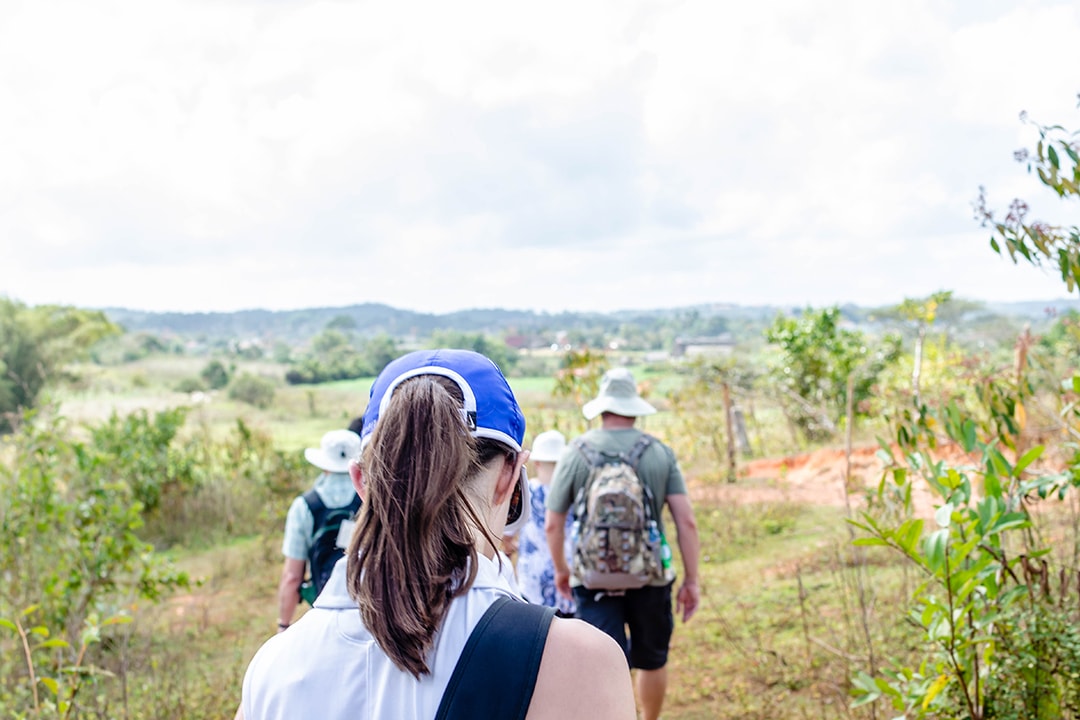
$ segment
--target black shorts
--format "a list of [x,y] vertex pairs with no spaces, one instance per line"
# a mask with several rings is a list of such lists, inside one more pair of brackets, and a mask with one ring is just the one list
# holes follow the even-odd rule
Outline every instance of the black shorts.
[[624,595],[610,595],[580,587],[572,588],[577,607],[576,617],[598,628],[616,640],[624,650],[630,667],[645,670],[652,670],[664,667],[667,662],[669,646],[674,627],[672,608],[672,583],[664,586],[647,586],[643,588],[625,591]]

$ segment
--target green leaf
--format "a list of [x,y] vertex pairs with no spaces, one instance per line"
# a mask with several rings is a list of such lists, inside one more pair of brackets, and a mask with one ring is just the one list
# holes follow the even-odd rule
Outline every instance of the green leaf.
[[998,476],[996,472],[988,470],[984,477],[984,491],[988,497],[999,499],[1003,496],[1003,489]]
[[4,627],[9,629],[13,632],[19,633],[16,624],[4,618],[0,618],[0,627]]
[[1014,469],[1014,476],[1019,477],[1023,471],[1025,469],[1036,459],[1041,456],[1044,450],[1044,446],[1036,446],[1027,451],[1018,461]]
[[1012,467],[997,448],[989,447],[986,452],[987,459],[990,465],[996,473],[1003,477],[1008,477],[1012,475]]
[[936,510],[934,515],[936,523],[942,528],[948,528],[951,523],[951,517],[954,507],[952,503],[946,503]]
[[1025,513],[1017,512],[1008,513],[1000,517],[993,527],[990,532],[995,533],[1000,533],[1010,529],[1025,527],[1029,525],[1029,518]]
[[66,641],[60,638],[53,638],[44,641],[36,646],[35,649],[50,648],[69,648],[70,644]]
[[976,424],[970,419],[966,419],[963,424],[963,445],[966,452],[971,452],[975,447],[977,441]]
[[930,570],[936,573],[944,568],[950,532],[948,528],[942,528],[927,536],[924,546],[927,564]]
[[1072,379],[1072,387],[1074,392],[1080,394],[1080,375],[1074,375]]
[[856,546],[888,546],[888,543],[883,539],[875,537],[870,537],[866,538],[857,538],[851,542]]
[[54,696],[58,696],[59,692],[59,687],[57,682],[54,678],[43,677],[38,680],[44,685],[52,692]]
[[1049,159],[1050,165],[1056,170],[1060,168],[1059,159],[1057,152],[1053,145],[1049,145],[1047,150],[1047,154]]

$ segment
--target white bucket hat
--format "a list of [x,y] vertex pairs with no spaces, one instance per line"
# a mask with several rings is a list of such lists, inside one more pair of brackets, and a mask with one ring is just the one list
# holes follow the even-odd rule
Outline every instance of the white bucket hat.
[[557,462],[559,459],[565,447],[566,443],[564,435],[555,429],[538,434],[533,441],[531,448],[530,460],[541,462]]
[[349,462],[359,456],[361,451],[361,441],[359,435],[349,430],[334,430],[326,433],[322,438],[320,448],[307,448],[304,452],[305,457],[309,463],[327,472],[334,473],[344,473],[348,471]]
[[586,419],[591,420],[605,412],[628,417],[638,417],[656,413],[656,408],[639,396],[636,383],[630,371],[625,368],[615,368],[606,372],[601,380],[598,397],[584,404],[582,411]]

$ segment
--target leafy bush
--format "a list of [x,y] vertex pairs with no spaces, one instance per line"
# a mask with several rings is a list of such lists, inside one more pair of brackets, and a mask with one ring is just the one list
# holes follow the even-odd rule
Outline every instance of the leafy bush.
[[246,372],[235,379],[229,387],[228,394],[229,398],[252,405],[259,408],[267,408],[272,404],[275,393],[275,385],[273,381]]
[[146,513],[152,514],[158,509],[164,494],[174,487],[190,487],[194,481],[194,468],[191,459],[172,447],[173,441],[186,419],[187,409],[176,408],[160,412],[151,417],[144,409],[122,417],[114,412],[103,424],[90,428],[92,443],[79,451],[79,458],[86,464],[109,464],[115,477],[125,482]]
[[[38,428],[27,422],[13,440],[13,458],[0,477],[0,534],[14,542],[11,549],[0,557],[0,576],[5,577],[0,598],[0,617],[11,619],[30,607],[40,607],[44,625],[56,631],[73,647],[79,647],[83,622],[93,615],[112,617],[137,598],[156,599],[167,589],[186,583],[186,576],[175,574],[139,535],[144,507],[125,477],[125,462],[94,444],[71,441],[71,429],[61,421]],[[131,442],[124,451],[130,460],[144,449]]]
[[[1026,331],[1017,342],[1015,366],[979,383],[975,393],[979,407],[963,407],[953,401],[931,406],[916,397],[894,429],[902,457],[897,459],[890,443],[882,443],[882,457],[889,467],[876,496],[881,508],[855,524],[867,534],[857,543],[892,547],[922,572],[925,581],[913,592],[909,620],[922,630],[927,649],[920,663],[895,662],[891,668],[856,672],[852,681],[858,705],[885,699],[905,717],[966,718],[1079,718],[1080,710],[1080,587],[1077,583],[1076,548],[1080,547],[1080,530],[1072,507],[1061,525],[1051,525],[1058,503],[1080,490],[1080,374],[1063,383],[1055,371],[1048,383],[1031,378],[1031,367],[1052,367],[1052,363],[1028,361],[1038,346]],[[1036,265],[1055,264],[1070,292],[1080,278],[1080,227],[1062,228],[1027,219],[1028,204],[1015,199],[1005,220],[995,220],[982,191],[977,205],[985,224],[993,227],[992,249]],[[1080,155],[1076,138],[1059,127],[1041,128],[1035,153],[1017,153],[1060,198],[1080,198]],[[1055,443],[1062,454],[1062,468],[1039,464],[1047,446],[1031,443],[1027,407],[1050,406],[1057,425]],[[922,479],[940,499],[929,534],[923,533],[924,521],[912,512],[913,480]],[[977,459],[969,464],[950,465],[933,459],[929,452],[946,439]],[[1051,342],[1041,344],[1050,353],[1071,340],[1070,328],[1062,325]]]
[[285,379],[288,384],[310,384],[375,376],[399,354],[395,341],[387,335],[376,336],[361,343],[355,342],[352,336],[334,329],[328,329],[313,339],[310,351],[298,360],[294,366],[287,371]]
[[219,389],[223,388],[229,383],[230,377],[229,371],[225,367],[219,360],[211,360],[203,369],[199,375],[210,389]]
[[[77,430],[62,420],[29,419],[0,448],[0,531],[9,544],[0,560],[0,717],[202,717],[221,710],[220,694],[192,716],[193,697],[185,681],[171,676],[179,704],[166,715],[158,693],[138,690],[147,684],[140,678],[128,677],[129,671],[156,672],[157,659],[134,664],[128,652],[135,624],[128,624],[137,600],[155,601],[174,588],[188,585],[188,578],[168,564],[148,540],[196,546],[247,533],[277,533],[289,501],[307,474],[298,455],[274,450],[270,439],[239,422],[228,438],[213,438],[205,428],[189,437],[180,437],[185,415],[182,410],[113,418],[99,425]],[[156,510],[149,513],[140,497],[157,502]],[[136,696],[146,707],[127,705]],[[145,642],[144,652],[155,652],[153,644]]]
[[[922,406],[909,424],[897,428],[897,442],[905,456],[898,460],[884,443],[882,455],[889,463],[889,472],[882,481],[877,498],[899,521],[883,521],[873,512],[854,524],[868,534],[856,543],[891,546],[919,568],[926,579],[913,595],[910,620],[923,629],[930,651],[918,668],[900,664],[876,679],[866,672],[857,674],[854,683],[861,703],[887,696],[895,708],[916,717],[1080,717],[1076,678],[1080,676],[1080,633],[1064,630],[1080,619],[1080,594],[1076,590],[1070,558],[1057,562],[1042,539],[1034,507],[1047,498],[1062,497],[1080,484],[1076,471],[1056,472],[1038,468],[1037,461],[1046,449],[1041,444],[1021,452],[1017,407],[1022,408],[1026,383],[1011,386],[1002,378],[989,396],[989,420],[981,423],[952,404],[936,410]],[[941,499],[930,534],[924,534],[924,520],[912,514],[912,482],[922,478]],[[951,466],[931,460],[930,451],[939,443],[934,428],[943,428],[947,439],[981,460],[971,466]],[[1001,449],[1020,455],[1012,462]],[[1072,383],[1080,392],[1080,375]]]
[[880,373],[898,358],[900,353],[900,338],[895,335],[887,335],[875,342],[863,333],[842,327],[840,310],[836,307],[814,310],[809,308],[796,318],[779,316],[766,331],[766,339],[778,348],[779,356],[770,374],[789,417],[811,441],[825,439],[833,436],[845,411],[849,376],[854,379],[853,396],[855,413],[863,417],[870,413],[868,401],[873,395],[872,389]]
[[201,392],[206,390],[207,388],[203,381],[198,378],[191,377],[182,379],[176,384],[176,392],[187,393]]

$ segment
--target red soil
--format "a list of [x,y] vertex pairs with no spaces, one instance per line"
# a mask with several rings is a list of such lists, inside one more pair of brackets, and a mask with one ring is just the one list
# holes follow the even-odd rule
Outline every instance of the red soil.
[[[864,504],[866,492],[875,490],[882,477],[884,464],[877,454],[879,449],[877,445],[853,448],[850,461],[851,480],[848,494],[844,491],[849,462],[843,449],[827,448],[795,455],[751,460],[740,466],[736,483],[699,484],[694,493],[715,500],[744,503],[772,501],[785,501],[815,504],[858,507]],[[979,458],[966,455],[957,445],[940,447],[933,455],[935,460],[943,460],[952,465],[971,465]],[[923,483],[916,481],[914,492],[915,504],[920,514],[932,512],[934,504],[940,502]]]

